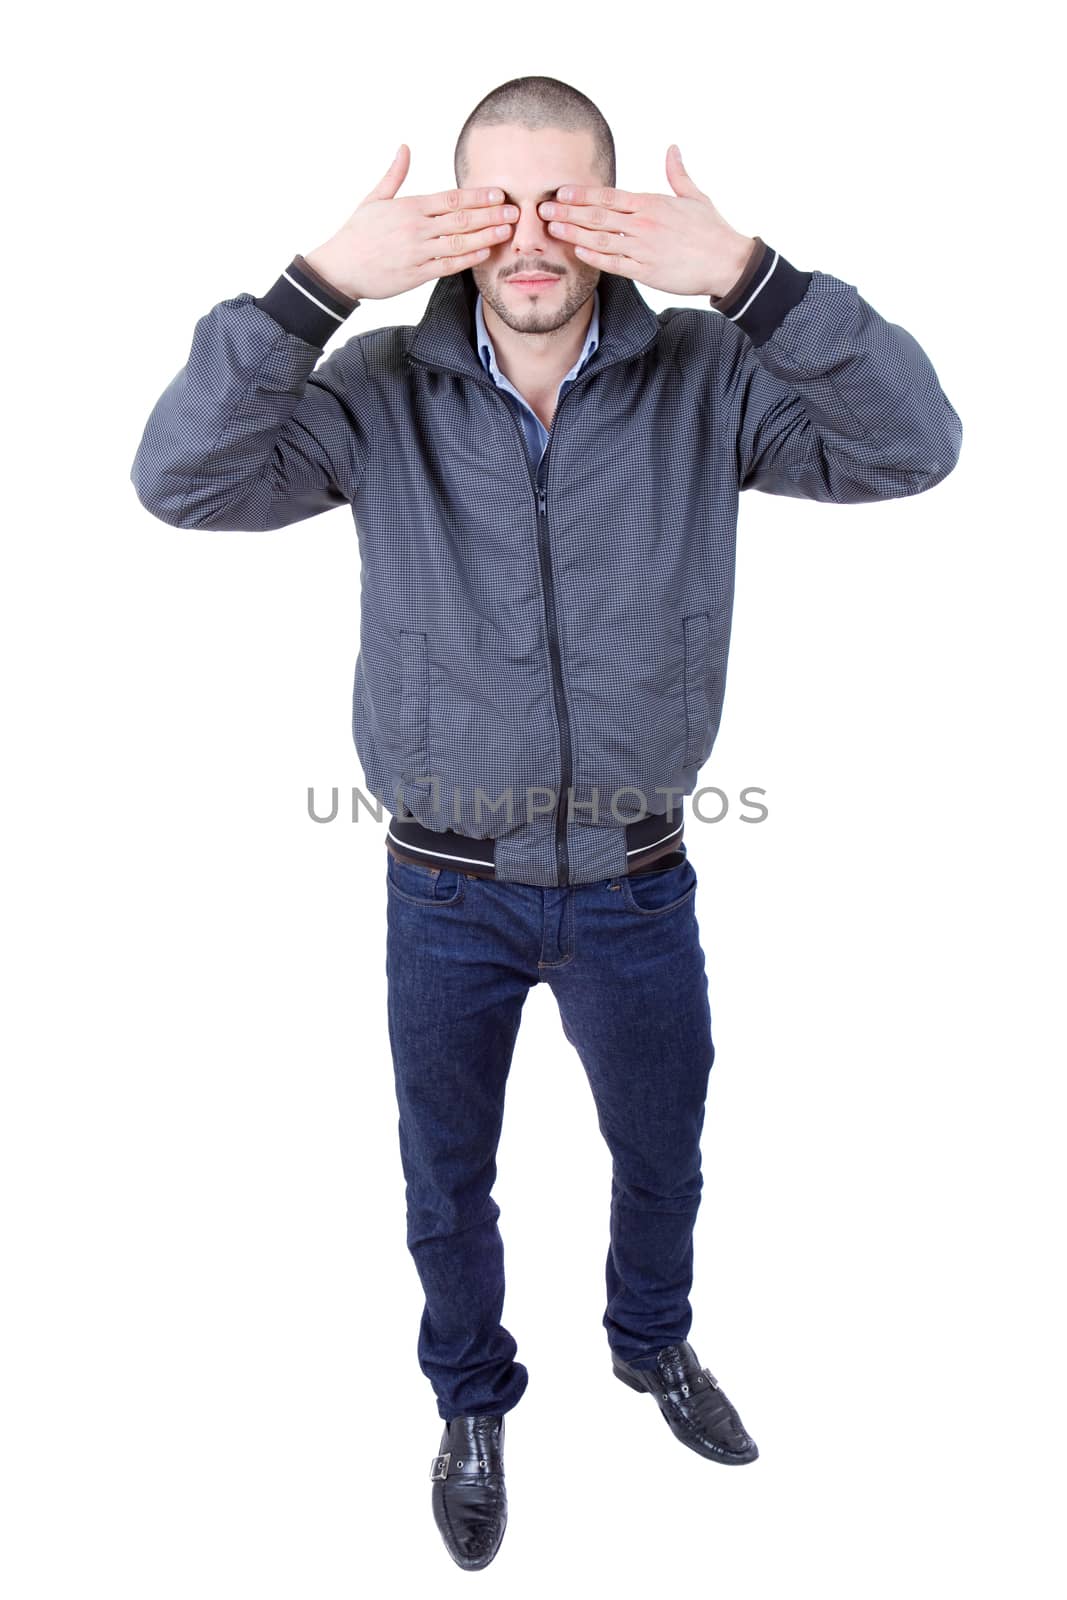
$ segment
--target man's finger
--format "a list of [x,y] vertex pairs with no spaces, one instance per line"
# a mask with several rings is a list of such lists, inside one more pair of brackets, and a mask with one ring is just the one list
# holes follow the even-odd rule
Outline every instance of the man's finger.
[[615,210],[599,205],[564,204],[558,201],[542,201],[538,207],[539,215],[547,222],[573,222],[584,227],[619,232],[632,225],[635,213]]
[[575,246],[576,253],[589,265],[600,270],[631,279],[638,279],[642,269],[642,264],[632,257],[622,254],[602,252],[582,246]]
[[586,228],[573,223],[553,221],[548,222],[548,230],[553,236],[573,243],[577,249],[580,245],[588,256],[598,252],[622,253],[635,247],[634,237],[619,230]]
[[511,205],[498,204],[479,208],[469,208],[445,215],[428,216],[419,224],[418,231],[420,236],[426,239],[435,238],[445,234],[469,236],[479,230],[491,230],[494,225],[510,225],[496,237],[501,237],[514,226],[518,219],[518,209]]
[[462,188],[439,192],[418,198],[418,206],[428,216],[440,216],[462,210],[501,203],[504,199],[503,191],[498,188]]
[[432,258],[468,252],[484,247],[489,248],[498,245],[511,234],[514,224],[505,222],[495,226],[476,228],[472,231],[459,230],[445,235],[434,235],[424,242],[432,248]]
[[582,205],[600,205],[624,212],[632,212],[640,209],[644,197],[640,194],[609,187],[587,187],[571,185],[564,185],[556,190],[556,199],[565,202],[570,201]]

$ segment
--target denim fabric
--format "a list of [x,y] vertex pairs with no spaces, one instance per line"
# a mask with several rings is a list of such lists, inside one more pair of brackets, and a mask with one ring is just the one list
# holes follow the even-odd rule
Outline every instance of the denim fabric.
[[442,1419],[478,1412],[504,1413],[518,1404],[528,1384],[528,1370],[517,1358],[517,1340],[501,1322],[505,1292],[504,1252],[493,1188],[506,1085],[524,1001],[533,983],[548,982],[556,998],[566,1038],[574,1045],[589,1080],[613,1169],[604,1325],[610,1347],[635,1365],[653,1366],[655,1351],[689,1335],[694,1228],[702,1187],[700,1145],[709,1075],[714,1059],[707,979],[695,908],[696,872],[683,844],[676,864],[639,875],[556,888],[501,882],[405,862],[388,853],[387,977],[389,1035],[393,1058],[407,1208],[407,1241],[426,1297],[417,1344],[420,1368],[432,1385]]

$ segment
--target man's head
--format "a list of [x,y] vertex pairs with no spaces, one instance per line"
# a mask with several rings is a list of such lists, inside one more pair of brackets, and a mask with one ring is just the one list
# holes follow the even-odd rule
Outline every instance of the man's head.
[[[467,117],[455,149],[455,177],[459,187],[499,187],[520,213],[510,237],[470,270],[478,288],[502,321],[519,332],[545,333],[564,325],[591,296],[601,274],[577,257],[571,244],[552,235],[537,206],[565,183],[602,186],[615,184],[615,153],[612,132],[596,106],[584,94],[552,77],[525,77],[511,80],[487,94]],[[521,288],[522,277],[540,273],[549,281]]]

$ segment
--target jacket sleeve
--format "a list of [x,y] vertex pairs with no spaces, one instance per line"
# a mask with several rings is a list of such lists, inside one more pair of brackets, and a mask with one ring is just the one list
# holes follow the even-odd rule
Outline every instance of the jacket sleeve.
[[277,529],[352,501],[364,473],[375,433],[376,403],[359,337],[351,339],[316,368],[325,342],[359,303],[331,288],[298,255],[263,298],[242,294],[217,304],[197,322],[187,363],[168,385],[150,413],[133,464],[130,476],[141,504],[156,517],[175,527],[240,531]]
[[844,504],[910,496],[935,486],[954,468],[962,445],[962,422],[942,390],[932,364],[914,337],[901,327],[885,320],[851,285],[825,272],[800,272],[757,236],[745,272],[724,298],[711,301],[725,322],[716,367],[717,413],[727,438],[735,441],[738,488]]

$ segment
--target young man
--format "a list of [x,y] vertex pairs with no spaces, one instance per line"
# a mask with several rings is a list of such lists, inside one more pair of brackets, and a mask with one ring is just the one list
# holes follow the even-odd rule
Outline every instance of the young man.
[[[225,299],[198,321],[188,361],[152,410],[131,474],[142,503],[161,520],[185,528],[272,529],[350,503],[362,560],[361,638],[354,685],[353,735],[370,791],[388,807],[388,1014],[407,1190],[408,1242],[425,1294],[418,1355],[446,1426],[431,1469],[433,1513],[453,1560],[467,1569],[489,1564],[505,1531],[503,1420],[528,1385],[513,1336],[500,1323],[506,1280],[493,1184],[508,1072],[526,993],[547,981],[588,1076],[613,1165],[605,1324],[616,1376],[655,1399],[678,1440],[711,1460],[742,1464],[759,1454],[736,1411],[690,1344],[693,1229],[701,1194],[700,1142],[713,1049],[706,975],[680,809],[714,743],[723,697],[730,624],[738,493],[745,488],[842,504],[914,495],[942,481],[959,456],[962,427],[921,347],[836,276],[794,268],[775,248],[730,228],[669,148],[666,195],[616,189],[613,136],[595,105],[570,86],[542,76],[502,84],[470,113],[455,150],[457,189],[402,198],[407,146],[336,236],[292,263],[265,295]],[[323,347],[363,300],[385,298],[438,279],[421,322],[358,333],[320,364]],[[634,284],[712,303],[652,313]]]

